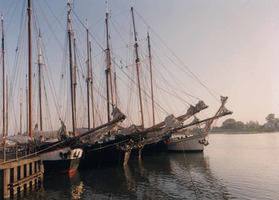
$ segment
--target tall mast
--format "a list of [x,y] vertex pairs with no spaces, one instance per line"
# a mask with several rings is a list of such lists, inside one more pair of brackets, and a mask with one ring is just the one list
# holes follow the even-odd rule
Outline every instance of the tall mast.
[[[110,58],[108,57],[110,56],[109,49],[109,45],[106,50],[107,60],[107,69],[105,70],[106,74],[106,79],[107,95],[107,114],[108,122],[110,122],[110,107],[109,103],[110,99],[109,94],[109,81],[108,77],[109,69],[110,61],[109,63]],[[107,9],[105,10],[108,10],[107,3],[106,1],[106,8]],[[108,29],[107,31],[107,39],[108,37]],[[106,18],[106,25],[107,23],[107,17]],[[107,13],[109,11],[107,11],[106,12]],[[107,14],[106,15],[107,16]]]
[[95,128],[95,112],[94,97],[94,91],[93,78],[93,74],[92,59],[92,51],[91,42],[89,42],[90,50],[90,60],[91,76],[91,94],[92,108],[92,112],[93,124],[93,128]]
[[155,113],[154,100],[153,85],[153,80],[152,67],[152,63],[151,50],[150,39],[149,32],[147,33],[148,35],[148,43],[149,57],[150,67],[150,71],[151,87],[151,91],[152,105],[152,109],[153,123],[153,127],[155,124]]
[[108,9],[108,2],[106,1],[106,28],[107,44],[107,68],[109,71],[108,70],[110,77],[110,88],[111,94],[112,110],[114,105],[113,88],[112,74],[111,65],[111,59],[110,52],[109,35],[109,29],[108,22],[109,18]]
[[33,138],[33,127],[32,129],[33,121],[32,109],[33,107],[32,90],[32,28],[31,24],[32,26],[31,20],[32,22],[32,13],[31,4],[31,0],[28,0],[28,9],[27,7],[28,15],[28,38],[29,46],[28,44],[29,52],[29,68],[28,72],[29,90],[29,136],[32,140]]
[[75,135],[75,117],[74,108],[73,91],[73,74],[72,70],[73,66],[72,59],[72,36],[71,19],[71,14],[70,16],[71,10],[69,0],[68,1],[67,5],[68,9],[68,16],[67,14],[68,22],[68,29],[69,47],[69,58],[70,76],[71,97],[71,101],[72,117],[73,135]]
[[9,101],[8,96],[8,76],[7,74],[6,81],[6,135],[8,135],[8,123],[9,125],[8,120],[9,120],[8,115],[8,107],[9,103],[8,99]]
[[132,0],[131,1],[131,11],[132,15],[133,25],[134,34],[135,42],[134,47],[135,45],[136,61],[137,74],[138,84],[139,91],[140,105],[140,110],[141,114],[142,126],[143,130],[145,129],[144,124],[144,115],[143,108],[142,97],[141,90],[140,73],[139,71],[140,63],[138,48],[138,44],[136,28],[135,24],[134,15],[134,11],[133,7]]
[[[105,21],[106,23],[106,31],[107,47],[106,51],[107,59],[106,79],[107,91],[107,108],[108,122],[110,122],[110,108],[109,101],[110,103],[109,91],[109,87],[110,87],[111,95],[111,99],[112,105],[113,107],[113,91],[112,84],[111,67],[110,52],[109,37],[108,20],[109,15],[108,14],[108,3],[106,0],[106,17]],[[109,81],[110,82],[110,86],[109,85]],[[110,81],[109,80],[110,78]]]
[[5,119],[6,121],[5,114],[6,112],[5,107],[6,109],[5,100],[5,58],[4,41],[4,21],[3,14],[1,13],[2,29],[2,57],[3,73],[3,138],[6,134],[6,123]]
[[115,56],[114,59],[114,84],[115,98],[115,106],[118,107],[117,100],[118,102],[117,91],[117,82],[116,78],[117,80],[116,76],[116,72],[115,61]]
[[22,88],[20,88],[21,93],[20,94],[20,135],[22,135]]
[[29,103],[29,102],[28,98],[29,100],[28,95],[29,92],[28,87],[28,75],[26,75],[26,120],[27,118],[26,123],[27,127],[26,128],[28,134],[29,132],[29,121],[28,123],[29,115],[29,110],[28,112],[29,105],[28,107]]
[[77,114],[76,105],[77,105],[76,96],[77,79],[77,65],[76,50],[76,36],[75,32],[73,32],[74,38],[74,81],[73,79],[74,89],[73,87],[74,95],[73,99],[74,101],[74,112],[75,124],[75,128],[76,126],[76,121],[77,117],[76,119]]
[[41,39],[41,32],[39,28],[39,49],[38,62],[39,78],[39,101],[40,117],[40,130],[43,131],[43,125],[42,108],[42,91],[41,80],[42,72],[41,68],[42,66],[42,62],[41,58],[42,56]]
[[87,104],[88,120],[88,131],[90,128],[90,98],[89,91],[90,75],[90,54],[89,39],[89,34],[88,21],[86,18],[87,26],[87,30],[86,28],[87,34]]

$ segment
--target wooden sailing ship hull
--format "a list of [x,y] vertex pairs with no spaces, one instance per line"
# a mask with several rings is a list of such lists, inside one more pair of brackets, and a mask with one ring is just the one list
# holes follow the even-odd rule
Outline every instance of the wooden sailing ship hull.
[[65,174],[68,174],[75,173],[79,166],[80,160],[80,158],[77,158],[75,159],[59,160],[43,161],[45,171],[44,172],[45,175]]
[[76,172],[79,166],[80,160],[82,156],[83,152],[83,149],[79,148],[74,148],[68,145],[58,146],[57,146],[50,148],[46,147],[54,144],[52,143],[50,144],[45,144],[40,148],[45,148],[46,150],[38,154],[42,157],[44,166],[44,173],[45,175],[64,174],[70,174]]
[[179,152],[184,152],[182,151],[189,152],[201,152],[204,150],[204,146],[205,146],[201,141],[205,140],[203,139],[205,138],[201,135],[195,135],[188,137],[184,135],[184,136],[179,137],[175,137],[171,138],[171,142],[168,146],[167,149],[168,151]]
[[[146,144],[144,146],[142,149],[141,156],[145,156],[154,155],[163,154],[167,152],[167,149],[169,136],[167,136],[162,139],[162,140],[159,141]],[[140,148],[133,148],[131,154],[131,158],[138,158],[140,154],[139,149]]]
[[80,166],[82,168],[96,168],[111,167],[120,165],[122,166],[124,162],[126,152],[119,147],[126,145],[125,144],[130,141],[130,136],[125,136],[114,140],[99,144],[100,143],[90,144],[85,144],[84,151],[81,161]]

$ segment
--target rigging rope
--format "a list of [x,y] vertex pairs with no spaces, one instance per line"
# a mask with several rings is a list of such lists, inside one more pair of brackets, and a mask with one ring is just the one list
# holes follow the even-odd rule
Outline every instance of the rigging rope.
[[[159,39],[172,54],[180,63],[184,66],[197,81],[212,95],[215,100],[217,100],[217,102],[220,102],[213,94],[210,90],[210,88],[209,88],[199,80],[195,74],[181,61],[181,59],[177,58],[179,57],[174,54],[174,53],[168,46],[160,37],[149,25],[138,12],[134,9],[137,14],[142,20],[149,28]],[[182,71],[184,71],[186,73],[183,69]]]

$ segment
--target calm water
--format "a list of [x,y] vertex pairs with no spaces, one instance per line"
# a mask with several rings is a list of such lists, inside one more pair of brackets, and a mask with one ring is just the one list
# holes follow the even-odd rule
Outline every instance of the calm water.
[[[144,157],[141,161],[135,160],[130,160],[128,166],[116,168],[97,170],[80,170],[71,178],[64,176],[45,177],[43,189],[37,193],[27,197],[29,199],[57,199],[61,200],[68,199],[198,199],[231,199],[279,199],[279,133],[228,135],[221,134],[217,135],[210,135],[209,144],[203,153],[185,154],[171,154],[149,157]],[[194,185],[190,182],[192,177]]]

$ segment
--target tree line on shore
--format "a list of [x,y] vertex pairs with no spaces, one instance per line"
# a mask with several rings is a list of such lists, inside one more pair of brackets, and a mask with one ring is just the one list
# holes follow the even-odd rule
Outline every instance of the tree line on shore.
[[265,118],[266,122],[267,123],[261,124],[259,124],[258,121],[250,121],[245,123],[241,121],[236,121],[235,119],[231,118],[228,119],[224,121],[220,127],[214,127],[214,129],[226,129],[245,130],[249,130],[262,131],[260,130],[267,131],[278,131],[279,129],[279,118],[277,118],[276,119],[275,114],[271,113]]

